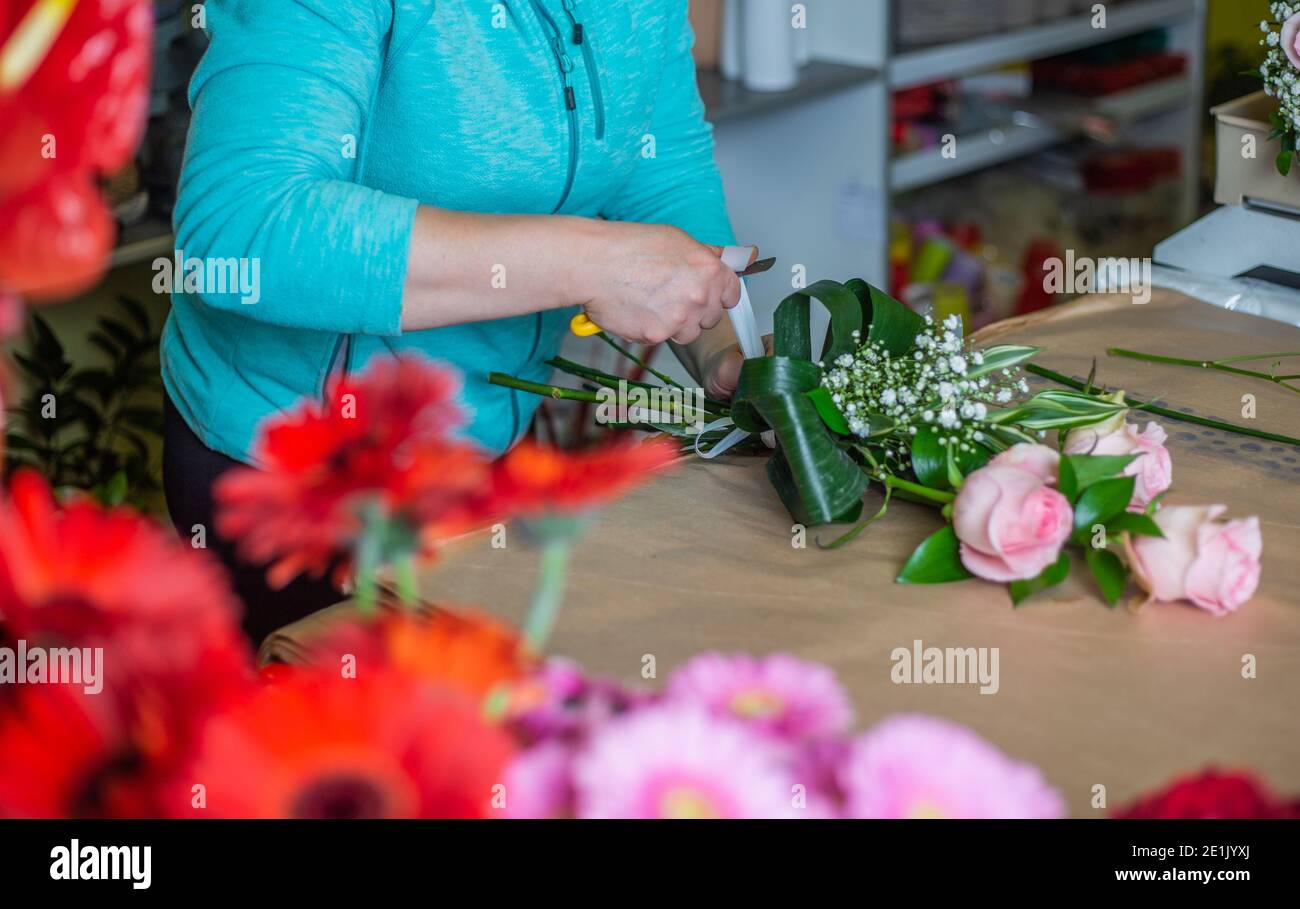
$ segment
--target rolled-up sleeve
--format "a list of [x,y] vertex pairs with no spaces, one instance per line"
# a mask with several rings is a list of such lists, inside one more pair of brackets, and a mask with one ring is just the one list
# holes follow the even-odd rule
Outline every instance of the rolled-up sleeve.
[[357,158],[364,146],[364,129],[382,71],[384,43],[391,24],[392,4],[386,0],[208,0],[206,12],[210,44],[189,87],[193,116],[174,216],[176,245],[186,258],[256,260],[257,301],[249,306],[241,293],[200,292],[205,305],[237,310],[245,317],[285,326],[334,332],[385,335],[398,334],[416,200],[357,184]]
[[668,0],[666,31],[668,44],[666,59],[651,120],[654,156],[639,156],[632,175],[600,213],[611,220],[669,224],[682,229],[700,242],[722,245],[734,243],[734,234],[727,215],[721,178],[714,157],[713,128],[704,118],[704,107],[699,94],[692,52],[694,36],[688,20],[686,0]]

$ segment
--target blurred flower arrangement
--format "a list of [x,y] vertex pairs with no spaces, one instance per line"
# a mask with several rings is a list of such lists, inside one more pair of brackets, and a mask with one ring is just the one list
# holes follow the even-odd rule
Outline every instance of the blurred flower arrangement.
[[267,469],[234,473],[219,488],[221,529],[235,534],[282,582],[303,571],[357,575],[363,617],[334,625],[311,641],[304,665],[270,667],[259,675],[236,624],[237,607],[212,559],[125,508],[107,507],[82,494],[61,503],[35,471],[17,471],[0,506],[0,630],[6,643],[48,648],[102,648],[106,660],[102,694],[53,683],[0,688],[0,814],[24,816],[329,817],[398,816],[784,817],[789,816],[1057,816],[1063,802],[1034,769],[1010,760],[968,730],[928,717],[896,717],[853,739],[849,701],[827,668],[779,654],[760,659],[706,653],[677,670],[660,693],[632,691],[541,655],[563,584],[543,570],[526,637],[484,614],[428,606],[408,583],[389,594],[364,575],[433,556],[443,536],[517,515],[542,549],[572,546],[595,509],[676,457],[675,445],[657,440],[570,454],[525,444],[494,464],[451,434],[460,421],[451,373],[420,360],[384,360],[338,386],[326,402],[308,402],[265,426],[259,449]]
[[1265,49],[1264,59],[1259,68],[1259,74],[1263,81],[1266,94],[1278,102],[1278,111],[1272,115],[1273,132],[1270,138],[1281,140],[1281,149],[1276,160],[1277,169],[1284,177],[1289,174],[1296,156],[1300,151],[1300,3],[1286,2],[1274,2],[1269,6],[1274,21],[1264,20],[1259,24],[1263,36],[1259,42]]

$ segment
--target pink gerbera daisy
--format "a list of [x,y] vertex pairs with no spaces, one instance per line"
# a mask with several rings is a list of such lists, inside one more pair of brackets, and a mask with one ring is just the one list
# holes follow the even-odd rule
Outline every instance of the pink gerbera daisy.
[[934,717],[912,714],[889,717],[856,739],[851,752],[841,771],[841,782],[846,794],[845,813],[853,818],[1054,818],[1064,816],[1065,806],[1060,794],[1046,782],[1036,767],[1012,760],[968,728]]
[[507,767],[504,780],[506,793],[505,816],[512,818],[549,819],[572,816],[572,767],[575,747],[558,739],[544,742],[516,756]]
[[642,710],[610,722],[595,733],[574,764],[577,815],[588,818],[751,818],[788,817],[794,815],[792,780],[777,746],[739,722],[711,715],[697,704],[667,703]]
[[766,732],[791,741],[799,741],[844,732],[853,722],[853,710],[847,695],[828,667],[779,653],[763,657],[711,652],[696,656],[670,675],[665,689],[669,698],[700,703],[716,714],[736,717]]

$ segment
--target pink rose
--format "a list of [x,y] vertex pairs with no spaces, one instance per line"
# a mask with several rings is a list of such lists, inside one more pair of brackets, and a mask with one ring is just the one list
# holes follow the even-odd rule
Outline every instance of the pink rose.
[[1034,474],[1046,482],[1054,482],[1058,478],[1060,455],[1056,450],[1046,445],[1022,443],[1017,444],[997,455],[989,463],[995,465],[1016,467]]
[[1300,13],[1296,13],[1287,19],[1282,26],[1281,35],[1281,47],[1293,66],[1300,68]]
[[1136,536],[1126,542],[1129,563],[1137,583],[1156,600],[1168,602],[1184,599],[1217,615],[1224,615],[1237,609],[1253,595],[1259,583],[1262,541],[1257,517],[1216,523],[1215,519],[1227,509],[1221,505],[1199,507],[1164,507],[1153,516],[1165,537]]
[[1163,444],[1168,436],[1158,423],[1148,422],[1140,432],[1136,424],[1126,423],[1112,432],[1100,433],[1089,426],[1071,431],[1066,437],[1064,451],[1069,454],[1112,455],[1139,455],[1125,469],[1124,474],[1135,477],[1134,493],[1128,507],[1130,511],[1142,511],[1157,496],[1169,488],[1172,481],[1172,465],[1169,453]]
[[[1041,448],[1045,446],[1015,446],[999,457],[1005,459],[975,471],[967,477],[953,504],[953,528],[960,542],[960,558],[967,570],[984,579],[1001,582],[1033,578],[1055,562],[1072,529],[1073,516],[1067,499],[1047,484],[1053,480],[1034,470],[1042,470],[1045,457],[1032,451],[1012,454],[1018,448]],[[1015,465],[1017,461],[1032,469]]]

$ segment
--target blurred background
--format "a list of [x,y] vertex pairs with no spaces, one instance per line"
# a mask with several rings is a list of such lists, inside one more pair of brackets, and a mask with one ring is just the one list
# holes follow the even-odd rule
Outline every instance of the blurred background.
[[[749,283],[765,331],[773,309],[798,281],[861,276],[925,311],[962,314],[969,329],[1066,300],[1042,292],[1042,262],[1071,250],[1077,256],[1150,257],[1157,244],[1215,208],[1214,105],[1258,91],[1259,22],[1269,16],[1267,0],[951,0],[690,0],[699,77],[738,237],[778,258],[777,267]],[[169,299],[152,291],[154,259],[172,255],[171,212],[189,117],[185,88],[206,41],[192,25],[191,2],[156,2],[156,27],[149,127],[135,161],[106,185],[121,231],[110,269],[100,285],[77,299],[36,310],[28,332],[14,341],[20,384],[10,396],[8,461],[37,463],[56,484],[98,489],[103,497],[159,508],[157,338]],[[550,408],[539,417],[543,433],[558,437],[590,420]],[[37,415],[42,392],[80,401],[51,422]],[[573,340],[566,356],[611,367],[600,344]],[[648,352],[666,372],[677,369],[668,350]]]

